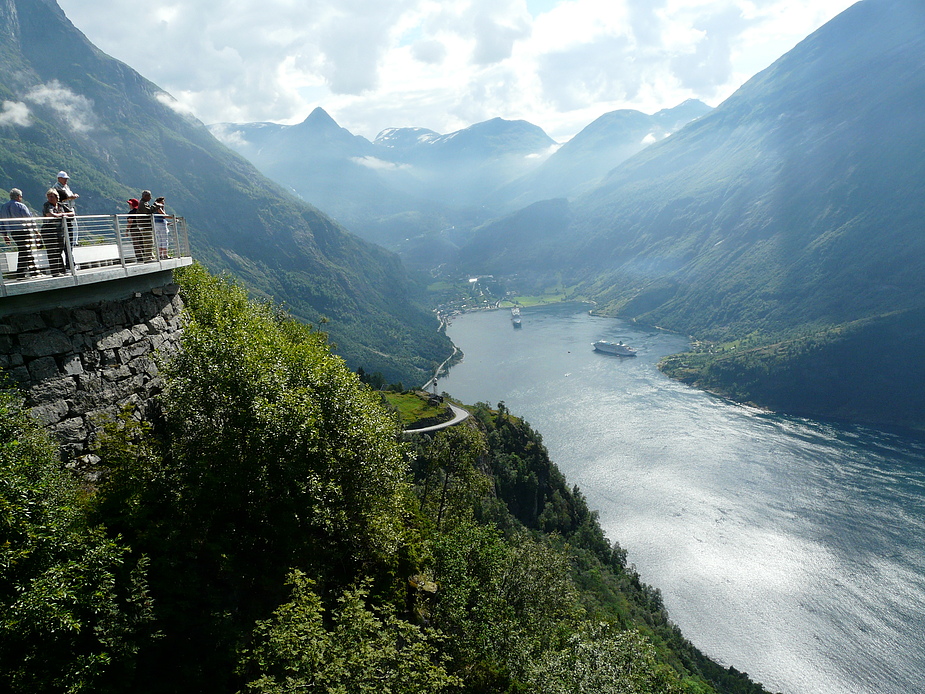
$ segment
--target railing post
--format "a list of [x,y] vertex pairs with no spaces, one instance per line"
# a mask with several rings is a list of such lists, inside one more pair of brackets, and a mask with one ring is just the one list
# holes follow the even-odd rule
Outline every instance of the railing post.
[[113,214],[112,217],[113,225],[120,262],[123,269],[126,267],[126,261],[123,246],[123,241],[119,224],[118,214]]
[[74,220],[73,223],[76,229],[76,216],[71,218],[65,217],[60,218],[62,227],[65,256],[65,265],[70,264],[70,273],[72,277],[77,277],[77,264],[75,259],[71,242],[71,226],[68,222],[68,219]]

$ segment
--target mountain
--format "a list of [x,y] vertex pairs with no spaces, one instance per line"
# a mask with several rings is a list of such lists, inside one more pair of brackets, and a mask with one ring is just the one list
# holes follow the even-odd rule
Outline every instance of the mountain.
[[508,208],[515,209],[540,200],[562,197],[573,197],[594,187],[612,169],[647,146],[667,137],[691,121],[710,112],[710,107],[700,101],[692,99],[670,109],[665,109],[651,115],[633,110],[619,110],[607,113],[595,120],[562,146],[536,169],[503,187],[493,195]]
[[[922,425],[924,407],[908,395],[910,381],[925,390],[925,363],[921,339],[884,344],[872,351],[870,330],[858,327],[888,321],[890,333],[922,334],[921,309],[925,304],[925,195],[925,164],[920,154],[925,148],[925,70],[925,6],[918,0],[862,0],[825,25],[707,114],[639,153],[611,172],[598,188],[574,200],[559,229],[544,229],[544,245],[535,251],[514,228],[505,261],[509,272],[564,273],[607,311],[728,345],[716,351],[692,381],[703,382],[709,369],[739,398],[770,405],[777,401],[767,396],[775,381],[790,379],[799,391],[799,373],[814,372],[814,394],[788,398],[790,412]],[[854,402],[866,400],[863,411],[844,398],[844,378],[868,389],[852,393]],[[734,368],[730,361],[745,350],[750,352],[751,365]],[[839,350],[822,348],[837,336]],[[877,351],[889,353],[890,359],[872,358]],[[469,271],[490,271],[491,262]]]
[[555,144],[540,128],[524,121],[509,121],[498,118],[444,135],[422,128],[393,128],[381,132],[373,143],[338,126],[322,108],[316,108],[302,124],[287,126],[263,123],[240,124],[222,123],[209,126],[214,135],[254,163],[263,173],[339,220],[364,238],[399,252],[410,262],[430,269],[456,250],[452,244],[444,250],[435,238],[441,231],[455,227],[471,228],[494,216],[483,207],[488,193],[537,166]]
[[406,135],[400,128],[384,131],[375,139],[375,144],[388,148],[394,161],[413,166],[418,173],[419,187],[428,198],[445,199],[458,206],[480,206],[494,189],[534,168],[556,144],[541,128],[522,120],[512,121],[495,118],[446,135],[435,136],[416,128]]
[[[295,317],[324,327],[349,365],[383,373],[388,380],[420,380],[449,353],[449,341],[438,332],[435,317],[415,303],[418,290],[396,256],[355,237],[334,221],[265,178],[253,165],[218,142],[203,124],[179,110],[171,96],[122,63],[100,52],[69,22],[54,0],[0,0],[0,65],[8,76],[0,86],[0,187],[20,187],[31,204],[39,203],[59,168],[70,172],[72,188],[80,194],[79,214],[127,212],[124,201],[146,188],[167,196],[168,209],[187,218],[194,255],[215,271],[228,270],[240,279],[256,294],[282,303]],[[328,123],[321,124],[332,140],[341,135]],[[261,134],[268,138],[271,125]]]

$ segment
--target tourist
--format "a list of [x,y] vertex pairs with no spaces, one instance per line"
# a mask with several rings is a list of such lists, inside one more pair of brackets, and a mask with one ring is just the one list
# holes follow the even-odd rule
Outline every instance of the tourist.
[[[56,182],[52,188],[57,192],[59,204],[64,208],[65,212],[71,213],[75,212],[74,202],[79,196],[70,189],[69,184],[69,175],[63,170],[58,172]],[[78,237],[78,231],[76,221],[75,214],[69,214],[66,220],[70,238],[70,244],[72,248],[77,245]]]
[[139,199],[132,198],[127,201],[130,207],[127,223],[127,230],[132,243],[134,254],[135,262],[140,263],[146,262],[152,254],[149,234],[145,233],[137,216],[139,213]]
[[[3,230],[6,240],[15,244],[17,251],[16,271],[11,275],[13,279],[24,279],[31,275],[38,274],[32,251],[32,239],[33,223],[24,221],[3,223]],[[34,216],[22,201],[22,191],[13,187],[9,192],[9,201],[0,206],[0,219],[30,219]]]
[[167,259],[169,256],[169,219],[174,217],[165,213],[165,197],[158,197],[154,204],[159,212],[153,216],[154,224],[154,233],[160,259]]
[[45,220],[42,227],[41,237],[48,256],[48,261],[52,275],[57,276],[73,269],[73,265],[70,245],[66,231],[67,220],[74,215],[73,211],[67,211],[60,203],[57,190],[53,188],[47,191],[46,195],[47,199],[43,206],[43,216]]
[[138,216],[135,220],[136,230],[143,242],[144,253],[142,258],[142,262],[149,262],[157,259],[154,252],[154,238],[153,215],[159,214],[159,210],[152,201],[152,193],[148,190],[144,190],[141,195],[136,213]]

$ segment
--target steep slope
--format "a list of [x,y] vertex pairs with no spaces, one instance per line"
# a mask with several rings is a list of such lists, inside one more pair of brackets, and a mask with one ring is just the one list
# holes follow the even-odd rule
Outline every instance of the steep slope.
[[[640,305],[631,312],[690,331],[737,334],[756,328],[771,330],[815,323],[838,323],[920,305],[925,299],[925,241],[921,233],[925,164],[917,154],[925,144],[925,123],[920,116],[925,97],[925,6],[911,0],[864,0],[837,17],[747,84],[713,112],[614,171],[602,186],[576,204],[576,234],[584,241],[571,257],[586,269],[611,273],[623,286],[603,293],[621,305],[634,298]],[[672,296],[652,307],[639,300],[654,287],[659,293],[672,287]]]
[[0,87],[2,142],[0,146],[0,187],[21,187],[28,201],[36,205],[60,168],[67,169],[80,196],[80,214],[125,212],[124,200],[146,187],[166,196],[170,210],[187,217],[195,256],[214,269],[232,271],[256,293],[274,297],[299,318],[316,324],[327,318],[326,329],[350,365],[384,373],[391,380],[419,378],[448,352],[448,341],[436,332],[437,323],[429,313],[414,305],[415,289],[396,257],[350,235],[336,223],[267,180],[249,163],[220,144],[201,123],[173,108],[173,99],[127,66],[100,52],[69,22],[54,0],[0,0],[0,63],[9,77]]

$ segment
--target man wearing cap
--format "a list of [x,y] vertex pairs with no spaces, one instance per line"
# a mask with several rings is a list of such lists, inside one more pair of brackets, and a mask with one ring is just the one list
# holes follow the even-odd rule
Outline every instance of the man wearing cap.
[[[32,252],[32,223],[23,221],[3,223],[3,233],[8,242],[12,241],[16,246],[18,252],[16,272],[11,276],[15,279],[22,279],[28,276],[29,272],[36,274],[36,267]],[[13,187],[9,192],[9,201],[0,206],[0,219],[31,219],[33,215],[22,201],[22,191]]]
[[[74,213],[73,201],[77,199],[79,195],[73,192],[69,187],[69,175],[63,170],[58,172],[56,182],[52,187],[58,194],[58,200],[60,205],[64,208],[67,213]],[[77,229],[74,217],[71,215],[67,217],[67,225],[69,233],[71,247],[75,246],[77,242]]]
[[59,203],[71,210],[72,206],[72,201],[77,199],[79,195],[72,192],[69,186],[69,175],[64,171],[59,171],[57,175],[57,181],[53,187],[58,193]]

